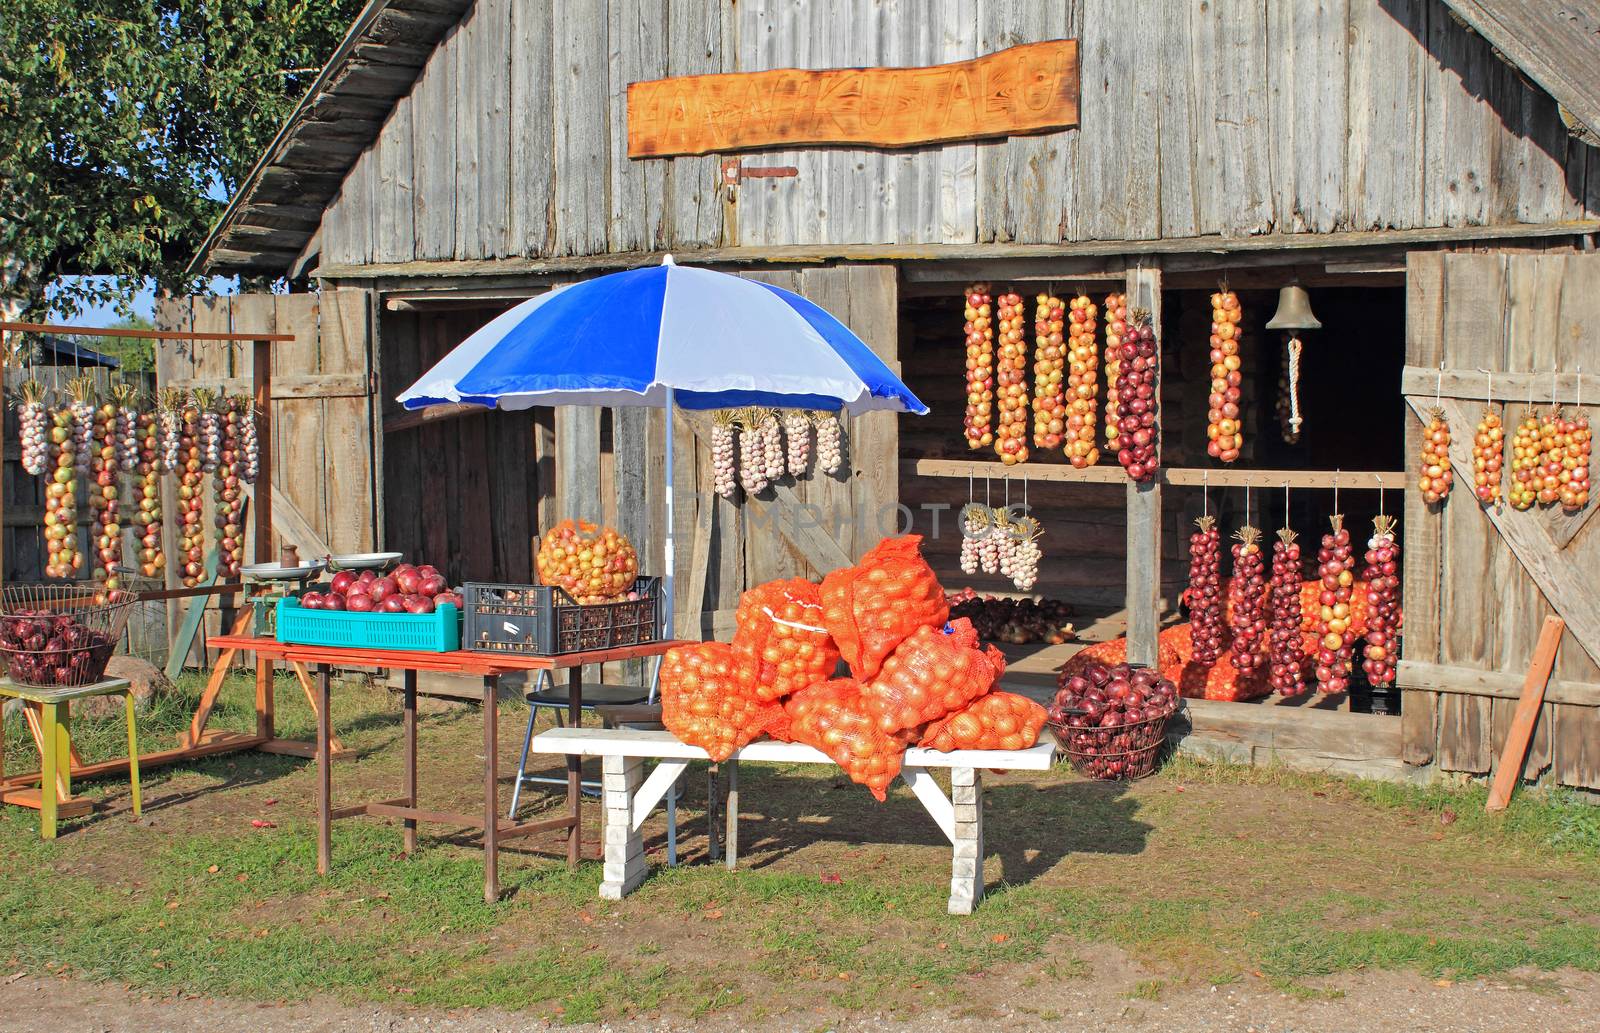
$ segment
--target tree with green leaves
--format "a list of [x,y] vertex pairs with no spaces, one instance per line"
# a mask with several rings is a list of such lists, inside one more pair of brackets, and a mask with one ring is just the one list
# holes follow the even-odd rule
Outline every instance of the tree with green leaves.
[[[191,288],[182,273],[221,208],[215,196],[233,193],[362,6],[357,0],[4,0],[0,28],[0,260],[19,272],[7,292],[22,296],[33,315],[43,308],[45,287],[55,281],[54,304],[71,310],[89,302],[127,302],[145,277],[174,292]],[[59,277],[89,275],[118,279],[59,282]]]

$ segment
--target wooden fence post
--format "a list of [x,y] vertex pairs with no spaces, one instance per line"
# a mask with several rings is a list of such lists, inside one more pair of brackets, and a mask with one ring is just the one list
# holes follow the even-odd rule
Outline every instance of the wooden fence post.
[[[1126,511],[1126,587],[1125,602],[1128,626],[1127,662],[1154,667],[1157,663],[1161,583],[1161,539],[1162,493],[1158,477],[1141,483],[1128,481]],[[1127,274],[1128,308],[1148,310],[1159,355],[1162,339],[1161,310],[1161,274],[1159,269],[1140,266]],[[1155,396],[1159,404],[1161,384],[1158,377]]]

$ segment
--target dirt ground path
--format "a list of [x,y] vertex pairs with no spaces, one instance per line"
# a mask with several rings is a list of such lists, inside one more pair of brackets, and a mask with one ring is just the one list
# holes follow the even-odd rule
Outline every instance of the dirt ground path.
[[[1367,972],[1328,981],[1326,998],[1309,1000],[1243,986],[1168,991],[1156,1000],[1129,999],[1110,982],[1082,978],[1030,993],[1026,1010],[984,1010],[970,1014],[928,1013],[903,1021],[886,1015],[792,1012],[748,1027],[734,1014],[703,1019],[559,1027],[573,1033],[689,1030],[718,1033],[749,1029],[796,1033],[824,1030],[894,1033],[1060,1030],[1095,1031],[1149,1030],[1164,1033],[1505,1033],[1600,1030],[1600,976],[1577,973],[1524,975],[1441,985],[1407,974]],[[490,1033],[552,1028],[545,1020],[489,1011],[440,1012],[330,1003],[263,1004],[213,999],[148,999],[109,985],[21,977],[0,980],[0,1029],[9,1033],[141,1033],[328,1033],[348,1031]]]

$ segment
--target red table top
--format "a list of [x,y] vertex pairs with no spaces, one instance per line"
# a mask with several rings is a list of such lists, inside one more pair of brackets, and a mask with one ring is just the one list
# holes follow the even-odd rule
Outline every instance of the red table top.
[[556,670],[658,655],[675,646],[693,644],[684,641],[666,640],[610,649],[549,656],[485,653],[462,650],[442,652],[360,649],[282,643],[273,638],[242,635],[224,635],[207,638],[207,645],[212,648],[252,652],[262,657],[300,663],[433,671],[484,676],[531,670]]

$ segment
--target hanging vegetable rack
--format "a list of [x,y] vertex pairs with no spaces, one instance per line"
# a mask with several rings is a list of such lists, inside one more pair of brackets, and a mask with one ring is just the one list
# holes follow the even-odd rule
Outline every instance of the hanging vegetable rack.
[[[248,749],[305,755],[309,744],[286,742],[275,737],[271,661],[257,661],[257,684],[268,688],[256,694],[257,721],[254,733],[207,730],[208,718],[234,656],[226,651],[214,664],[209,681],[189,727],[176,748],[140,756],[141,767],[184,762],[205,756]],[[177,331],[116,328],[90,328],[30,322],[0,321],[0,338],[9,333],[136,338],[156,341],[157,348],[196,342],[250,343],[253,349],[251,386],[261,442],[271,441],[271,349],[274,344],[294,341],[292,334]],[[224,626],[243,631],[234,613],[234,599],[243,589],[238,581],[140,593],[141,601],[190,600],[191,620],[196,619],[210,597],[217,596],[222,604]],[[264,559],[275,551],[275,535],[272,517],[272,467],[270,450],[261,448],[252,510],[256,554]],[[0,778],[0,802],[40,807],[39,772],[7,774]],[[119,773],[127,769],[127,758],[73,765],[73,777]],[[75,798],[65,804],[67,814],[87,810],[88,803]],[[11,370],[0,369],[0,390],[5,389],[4,378]],[[251,615],[247,607],[239,620],[248,621]],[[0,584],[6,574],[0,557]],[[0,497],[0,519],[4,513],[4,499]],[[169,582],[175,571],[168,565]]]

